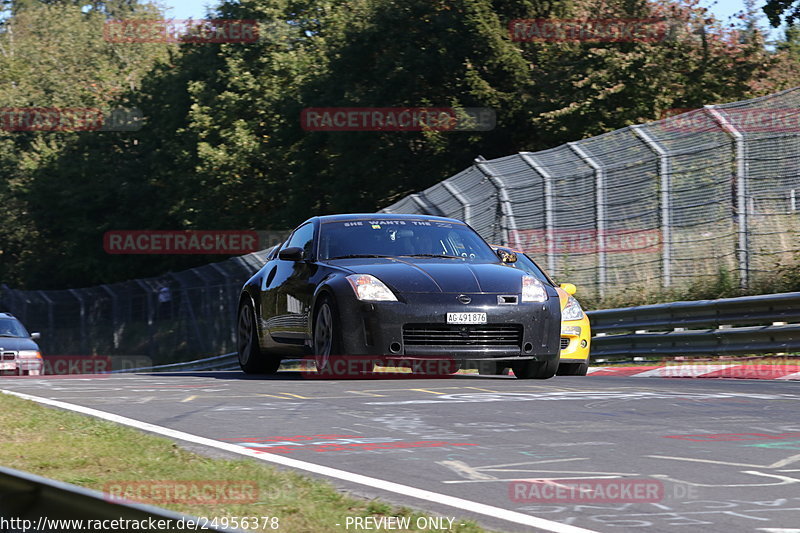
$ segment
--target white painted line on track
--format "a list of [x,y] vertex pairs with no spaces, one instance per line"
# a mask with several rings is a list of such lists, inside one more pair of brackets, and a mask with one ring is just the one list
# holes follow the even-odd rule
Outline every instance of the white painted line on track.
[[666,366],[638,373],[633,376],[637,377],[698,377],[710,373],[726,369],[737,365],[729,364],[709,364],[707,365],[694,365]]
[[190,442],[313,473],[435,503],[483,515],[513,523],[524,525],[555,533],[598,533],[594,531],[552,521],[501,508],[467,500],[367,476],[274,454],[253,451],[238,445],[195,435],[83,406],[7,390],[0,389],[0,392],[42,404],[80,413],[175,439]]

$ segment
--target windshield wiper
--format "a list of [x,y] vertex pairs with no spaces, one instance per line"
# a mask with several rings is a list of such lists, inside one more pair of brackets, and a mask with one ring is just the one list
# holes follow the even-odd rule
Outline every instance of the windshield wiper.
[[463,257],[450,255],[438,254],[405,254],[398,257],[429,257],[438,258],[459,259],[466,259]]
[[328,260],[340,259],[355,258],[388,258],[392,256],[373,254],[351,254],[339,256],[329,257]]
[[8,337],[13,338],[17,338],[20,336],[9,334],[0,334],[0,337]]

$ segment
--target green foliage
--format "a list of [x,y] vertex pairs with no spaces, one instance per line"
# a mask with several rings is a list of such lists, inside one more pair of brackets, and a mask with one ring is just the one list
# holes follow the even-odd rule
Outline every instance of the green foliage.
[[[567,1],[447,0],[226,0],[216,7],[213,17],[260,20],[260,40],[251,44],[163,44],[109,43],[100,38],[106,18],[153,18],[161,16],[154,7],[127,0],[108,2],[26,2],[17,2],[12,16],[0,27],[0,106],[136,106],[145,116],[144,128],[135,132],[38,133],[0,132],[0,199],[4,208],[0,221],[0,253],[14,261],[0,261],[0,280],[19,287],[60,289],[156,274],[218,259],[205,256],[107,256],[101,246],[104,231],[116,229],[286,229],[311,215],[347,211],[372,211],[433,184],[468,166],[476,156],[499,157],[523,150],[538,150],[660,117],[662,111],[747,98],[796,84],[799,58],[790,43],[768,52],[754,22],[740,33],[721,27],[692,2],[661,0]],[[490,107],[497,113],[497,128],[488,132],[308,132],[301,129],[300,114],[305,107]],[[653,18],[665,19],[671,28],[667,39],[654,42],[516,42],[509,39],[508,22],[518,18]]]

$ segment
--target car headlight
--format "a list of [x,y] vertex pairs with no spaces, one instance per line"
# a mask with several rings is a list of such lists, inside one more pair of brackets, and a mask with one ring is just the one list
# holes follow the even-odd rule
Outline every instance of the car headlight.
[[347,275],[346,278],[350,284],[359,300],[372,301],[397,301],[396,297],[388,287],[381,281],[377,278],[371,275],[359,274]]
[[41,355],[39,351],[33,350],[20,350],[17,355],[19,359],[41,359]]
[[579,303],[573,296],[569,296],[566,306],[562,312],[562,320],[570,321],[573,320],[579,320],[584,317],[584,313]]
[[522,279],[522,302],[543,302],[547,300],[547,294],[544,285],[535,277],[525,275]]

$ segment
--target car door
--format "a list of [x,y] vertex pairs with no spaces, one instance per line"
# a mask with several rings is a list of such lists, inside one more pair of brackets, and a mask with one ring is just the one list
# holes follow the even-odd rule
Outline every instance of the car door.
[[287,345],[305,346],[310,340],[308,335],[310,306],[314,290],[313,278],[318,268],[314,258],[316,230],[314,222],[309,222],[296,229],[281,249],[296,247],[303,249],[303,258],[298,261],[282,260],[279,253],[275,260],[275,270],[269,290],[275,298],[270,298],[274,307],[274,314],[268,326],[269,333],[276,342]]

